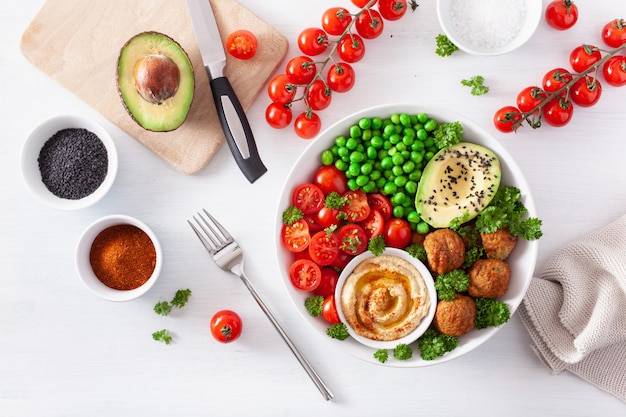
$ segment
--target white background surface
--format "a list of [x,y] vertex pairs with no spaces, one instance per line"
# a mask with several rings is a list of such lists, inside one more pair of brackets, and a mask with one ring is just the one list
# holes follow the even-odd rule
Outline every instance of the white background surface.
[[[44,2],[28,0],[0,11],[0,70],[2,85],[0,160],[1,203],[0,213],[0,416],[125,416],[288,415],[358,415],[501,416],[552,415],[567,416],[624,415],[624,403],[570,374],[551,375],[529,348],[530,338],[517,316],[494,337],[469,355],[435,367],[399,369],[367,364],[337,350],[307,326],[291,304],[279,275],[273,248],[276,205],[285,176],[308,142],[297,138],[290,129],[277,132],[266,125],[263,114],[268,101],[263,92],[247,113],[269,172],[252,185],[245,180],[224,145],[203,172],[190,178],[177,172],[29,64],[19,52],[19,38]],[[513,102],[519,89],[537,83],[550,68],[567,65],[570,50],[582,43],[599,43],[603,23],[626,14],[621,0],[579,1],[580,21],[568,32],[555,32],[542,21],[533,39],[520,50],[505,56],[485,58],[459,53],[443,59],[434,54],[435,37],[439,32],[434,1],[424,0],[416,12],[388,25],[382,37],[368,44],[365,58],[357,65],[357,86],[349,93],[334,96],[333,105],[321,113],[325,126],[369,105],[407,101],[447,107],[471,118],[489,130],[512,154],[525,173],[544,224],[536,273],[556,248],[611,221],[626,211],[626,181],[623,168],[626,88],[605,87],[603,97],[593,109],[576,109],[573,121],[565,128],[522,129],[515,135],[500,135],[490,124],[495,109]],[[19,156],[22,142],[37,123],[60,112],[93,116],[110,128],[120,152],[120,168],[116,184],[106,198],[91,208],[76,212],[61,212],[42,205],[29,194],[20,179]],[[149,293],[136,301],[118,304],[97,299],[82,286],[75,273],[73,255],[79,234],[96,218],[115,213],[134,215],[151,226],[160,237],[166,258],[161,278]],[[200,207],[206,207],[230,229],[247,253],[247,273],[287,330],[336,395],[333,401],[325,402],[240,281],[215,266],[185,222]],[[318,25],[323,10],[336,5],[351,7],[349,0],[319,1],[240,0],[242,4],[282,32],[291,41],[287,59],[299,54],[295,41],[302,28]],[[244,334],[235,344],[223,345],[211,339],[208,323],[213,312],[225,308],[237,310],[244,319]],[[167,317],[156,316],[151,307],[160,299],[170,299],[179,287],[194,291],[189,305]],[[473,97],[459,80],[481,74],[492,90],[485,96]],[[169,346],[151,340],[152,331],[170,328],[176,341]]]

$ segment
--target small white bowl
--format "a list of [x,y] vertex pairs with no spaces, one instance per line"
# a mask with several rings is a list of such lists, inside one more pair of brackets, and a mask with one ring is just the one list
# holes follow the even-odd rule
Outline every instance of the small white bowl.
[[[21,165],[22,175],[27,187],[35,197],[52,207],[63,210],[75,210],[85,208],[94,204],[107,194],[115,180],[118,168],[118,157],[114,141],[105,128],[95,121],[83,117],[72,115],[64,115],[51,118],[43,122],[32,131],[22,146]],[[43,182],[38,160],[41,151],[46,142],[56,133],[66,128],[83,128],[95,134],[102,142],[106,149],[108,161],[107,173],[103,181],[95,191],[85,197],[78,199],[61,198],[49,190]]]
[[336,305],[338,314],[342,323],[346,323],[346,326],[351,337],[361,344],[374,349],[393,349],[399,344],[410,344],[419,338],[429,327],[434,317],[437,303],[437,294],[434,284],[433,278],[427,267],[419,260],[415,258],[403,250],[394,248],[385,248],[383,255],[395,256],[404,259],[414,266],[422,276],[428,292],[430,303],[428,311],[426,315],[421,321],[418,327],[404,337],[390,341],[382,341],[370,339],[357,334],[347,321],[341,305],[341,293],[346,280],[360,263],[368,258],[376,256],[372,252],[367,251],[353,258],[342,271],[336,286],[335,295]]
[[[543,13],[542,0],[437,0],[437,13],[440,24],[446,36],[461,50],[474,55],[488,56],[505,54],[518,48],[528,41],[537,29]],[[468,9],[475,7],[491,8],[490,13],[485,10],[477,11],[476,16],[467,12],[475,9]],[[501,26],[495,27],[489,23],[496,20]],[[460,19],[454,15],[461,11],[463,15]],[[517,4],[524,10],[517,11],[514,9]],[[475,33],[465,32],[473,28],[477,29]],[[497,40],[497,34],[501,35],[502,39]],[[461,8],[455,10],[455,5]],[[499,12],[503,16],[498,16]]]
[[[87,288],[96,295],[106,300],[113,301],[128,301],[136,298],[146,293],[155,283],[159,276],[162,266],[162,249],[159,241],[156,235],[146,224],[135,218],[124,215],[110,215],[101,218],[89,225],[80,237],[76,250],[76,257],[75,261],[78,274],[80,279]],[[144,284],[137,288],[128,290],[120,290],[109,287],[99,280],[93,271],[90,260],[90,253],[93,242],[99,233],[109,227],[126,224],[136,226],[145,232],[151,240],[154,246],[156,253],[156,262],[153,273],[150,277]]]

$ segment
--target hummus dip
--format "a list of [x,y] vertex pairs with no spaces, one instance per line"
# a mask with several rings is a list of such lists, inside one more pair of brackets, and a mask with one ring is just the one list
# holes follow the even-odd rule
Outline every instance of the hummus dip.
[[340,305],[348,325],[359,335],[372,340],[383,341],[391,341],[399,339],[407,335],[418,327],[423,318],[427,315],[431,302],[425,282],[418,269],[409,262],[396,256],[388,255],[381,255],[368,258],[358,264],[346,280],[341,290]]

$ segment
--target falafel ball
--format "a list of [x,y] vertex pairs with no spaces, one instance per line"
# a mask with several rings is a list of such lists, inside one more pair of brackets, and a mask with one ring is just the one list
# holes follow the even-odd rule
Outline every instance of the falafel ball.
[[487,258],[492,259],[506,260],[509,256],[515,247],[517,242],[517,237],[510,233],[510,231],[506,228],[502,228],[492,233],[485,234],[481,234],[482,245],[485,251]]
[[473,297],[492,298],[497,298],[503,296],[508,289],[511,272],[509,265],[504,261],[497,259],[480,259],[473,264],[468,271],[469,281],[468,293]]
[[476,306],[474,301],[471,297],[457,293],[452,301],[441,300],[438,302],[433,323],[436,329],[442,333],[450,336],[459,337],[471,331],[475,326]]
[[431,270],[438,274],[442,274],[460,268],[463,264],[465,256],[465,245],[463,240],[458,233],[450,229],[438,229],[425,236],[423,245],[426,252],[428,264]]

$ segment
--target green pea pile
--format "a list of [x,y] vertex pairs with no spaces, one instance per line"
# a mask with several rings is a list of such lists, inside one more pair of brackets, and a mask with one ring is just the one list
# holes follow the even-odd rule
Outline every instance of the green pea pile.
[[426,164],[438,151],[431,134],[438,128],[438,122],[424,113],[413,115],[402,113],[393,115],[383,119],[379,117],[363,118],[349,128],[348,138],[344,135],[336,137],[333,145],[321,153],[321,162],[325,165],[333,165],[345,173],[348,180],[348,187],[352,190],[361,190],[367,193],[380,193],[388,197],[393,207],[393,216],[406,219],[414,230],[425,234],[429,229],[428,224],[421,219],[415,208],[415,196],[422,171]]

